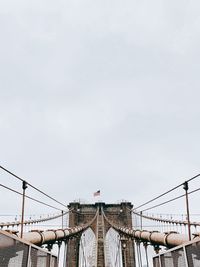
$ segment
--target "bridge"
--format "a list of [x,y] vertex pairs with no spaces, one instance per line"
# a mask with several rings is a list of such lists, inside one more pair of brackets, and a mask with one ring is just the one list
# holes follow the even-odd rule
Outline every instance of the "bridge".
[[[101,201],[94,203],[88,204],[75,201],[65,205],[41,190],[1,166],[2,170],[7,172],[14,177],[22,182],[22,193],[11,188],[1,184],[1,187],[14,193],[22,196],[22,211],[19,221],[16,217],[14,221],[4,222],[0,222],[0,266],[16,267],[20,266],[47,267],[54,267],[58,266],[67,267],[168,267],[193,267],[200,266],[200,236],[198,229],[200,222],[191,220],[191,216],[189,206],[189,195],[198,192],[199,188],[189,192],[189,183],[198,178],[199,174],[195,176],[167,191],[136,207],[131,202],[125,201],[118,203],[105,203]],[[185,204],[186,213],[182,219],[177,219],[174,215],[169,218],[165,215],[148,214],[147,210],[175,201],[181,198],[185,198]],[[25,207],[26,197],[50,208],[54,208],[60,210],[55,214],[51,214],[40,216],[37,218],[25,218],[26,211]],[[26,194],[27,187],[31,187],[60,205],[65,207],[65,209],[58,208]],[[181,187],[184,189],[184,194],[176,196],[168,200],[147,208],[144,207]],[[47,223],[56,221],[58,223],[50,228]]]

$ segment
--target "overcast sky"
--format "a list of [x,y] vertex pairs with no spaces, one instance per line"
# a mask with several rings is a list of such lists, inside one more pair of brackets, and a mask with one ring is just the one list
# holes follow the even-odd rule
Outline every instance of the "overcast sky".
[[[199,166],[200,112],[199,68],[200,62],[200,2],[196,0],[150,0],[59,0],[55,1],[49,0],[2,0],[0,5],[0,146],[1,164],[66,204],[78,198],[94,203],[92,193],[100,189],[102,193],[101,200],[112,204],[122,199],[128,200],[137,205],[200,172]],[[15,202],[16,196],[1,189],[1,193],[6,202],[1,209],[12,213],[20,207],[20,202]],[[21,184],[1,171],[0,181],[21,191]],[[46,211],[46,208],[34,207],[34,212]]]

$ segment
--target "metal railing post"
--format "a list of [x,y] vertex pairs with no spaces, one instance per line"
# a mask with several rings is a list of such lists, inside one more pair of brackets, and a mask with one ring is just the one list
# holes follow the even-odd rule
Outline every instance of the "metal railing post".
[[64,220],[63,213],[64,213],[62,209],[62,230],[64,225]]
[[189,240],[191,240],[191,234],[190,219],[190,215],[189,206],[188,191],[189,187],[188,186],[188,182],[184,182],[183,187],[183,188],[185,191],[186,208],[187,216],[188,228],[188,232]]
[[21,238],[23,238],[23,232],[24,220],[24,216],[25,202],[25,192],[27,188],[27,183],[28,182],[24,181],[22,183],[23,194],[22,197],[22,206],[21,221]]
[[143,223],[143,217],[142,219],[143,214],[141,210],[140,213],[140,227],[142,231]]

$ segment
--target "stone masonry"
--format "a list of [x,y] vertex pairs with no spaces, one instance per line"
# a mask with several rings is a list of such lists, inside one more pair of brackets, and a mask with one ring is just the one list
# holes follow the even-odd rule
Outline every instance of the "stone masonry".
[[[110,228],[110,224],[104,219],[103,212],[109,221],[116,225],[125,227],[132,228],[132,218],[131,214],[132,204],[128,202],[123,202],[119,204],[107,204],[103,203],[87,204],[82,204],[75,202],[69,204],[69,209],[71,210],[69,214],[69,226],[70,228],[88,223],[92,221],[98,210],[98,215],[96,219],[91,226],[97,240],[97,250],[96,254],[97,256],[96,263],[95,267],[105,267],[104,243],[106,234]],[[134,245],[133,241],[121,236],[122,253],[123,263],[123,267],[135,267],[136,265],[135,260]],[[81,236],[78,236],[68,241],[67,257],[67,267],[78,267],[79,251],[79,245]]]

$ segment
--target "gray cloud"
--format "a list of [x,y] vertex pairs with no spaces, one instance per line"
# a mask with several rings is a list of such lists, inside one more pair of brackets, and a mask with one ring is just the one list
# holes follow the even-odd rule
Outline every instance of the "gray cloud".
[[[58,198],[67,202],[79,198],[83,198],[93,202],[92,193],[101,188],[103,201],[114,202],[122,198],[139,203],[191,176],[199,172],[199,102],[199,28],[200,20],[198,12],[200,5],[198,1],[123,1],[54,1],[10,1],[0,2],[0,30],[1,34],[0,53],[0,101],[1,159],[2,164],[10,168]],[[143,187],[142,193],[134,188]],[[5,179],[5,182],[12,184],[9,179]],[[8,203],[8,208],[12,210],[12,206]]]

